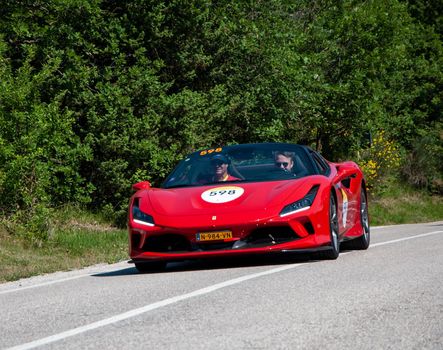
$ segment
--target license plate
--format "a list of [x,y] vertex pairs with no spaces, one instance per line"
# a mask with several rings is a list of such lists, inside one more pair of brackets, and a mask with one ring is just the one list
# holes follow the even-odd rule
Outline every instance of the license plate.
[[232,232],[230,231],[214,231],[212,232],[207,232],[197,233],[196,236],[196,240],[199,241],[210,241],[221,240],[232,239]]

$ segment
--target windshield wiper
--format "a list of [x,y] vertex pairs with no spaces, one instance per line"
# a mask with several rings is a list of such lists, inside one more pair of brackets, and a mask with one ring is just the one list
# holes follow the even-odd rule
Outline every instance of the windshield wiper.
[[246,180],[239,179],[239,180],[222,181],[214,181],[206,182],[202,184],[199,185],[208,185],[219,184],[232,183],[236,183],[241,182]]
[[176,185],[172,185],[163,187],[163,189],[168,189],[184,187],[191,187],[199,185],[200,184],[174,184]]

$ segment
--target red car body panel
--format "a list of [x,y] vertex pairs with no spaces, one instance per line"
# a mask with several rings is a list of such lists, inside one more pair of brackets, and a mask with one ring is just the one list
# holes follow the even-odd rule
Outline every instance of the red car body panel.
[[[151,188],[145,184],[138,186],[139,190],[133,195],[130,201],[128,220],[130,256],[134,261],[150,261],[161,260],[168,261],[249,254],[264,254],[272,252],[303,251],[314,251],[329,247],[331,243],[329,209],[330,198],[331,194],[335,197],[337,205],[337,214],[340,240],[344,240],[359,237],[363,232],[360,215],[360,198],[364,184],[363,174],[354,162],[335,163],[327,162],[329,169],[327,176],[318,174],[287,180],[219,183],[199,186],[172,188]],[[304,198],[315,185],[319,187],[311,207],[284,216],[280,215],[285,206]],[[232,232],[232,238],[216,240],[208,243],[198,241],[199,233],[206,232],[219,232],[226,230]],[[204,199],[220,190],[236,192],[237,198],[222,203],[212,203]],[[138,205],[140,210],[152,216],[155,224],[148,224],[134,219],[132,209],[134,205]],[[281,234],[280,241],[273,238],[273,231]],[[294,234],[293,238],[286,238],[287,233]]]

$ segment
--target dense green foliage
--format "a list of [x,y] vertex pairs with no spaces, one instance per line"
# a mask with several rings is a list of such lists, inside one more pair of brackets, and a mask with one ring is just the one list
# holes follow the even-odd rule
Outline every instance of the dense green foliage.
[[402,151],[402,173],[409,182],[435,190],[442,189],[443,158],[441,109],[443,96],[441,8],[432,2],[391,0],[381,1],[284,0],[231,2],[204,0],[183,1],[117,0],[3,0],[0,11],[0,214],[11,222],[26,222],[25,232],[46,232],[52,208],[69,203],[82,203],[120,219],[124,217],[131,184],[144,178],[157,184],[182,155],[199,148],[234,143],[265,141],[283,141],[310,144],[332,160],[363,157],[364,135],[383,131],[386,138]]

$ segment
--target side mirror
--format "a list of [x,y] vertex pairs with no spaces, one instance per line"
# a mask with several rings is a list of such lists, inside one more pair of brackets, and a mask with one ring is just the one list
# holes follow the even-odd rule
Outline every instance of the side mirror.
[[150,188],[151,188],[151,183],[148,181],[141,181],[143,182],[139,182],[133,185],[132,184],[132,189],[136,191],[142,190],[146,190]]
[[353,165],[344,163],[342,165],[338,165],[336,166],[337,172],[337,177],[341,178],[342,179],[349,177],[355,178],[358,172],[357,168]]

